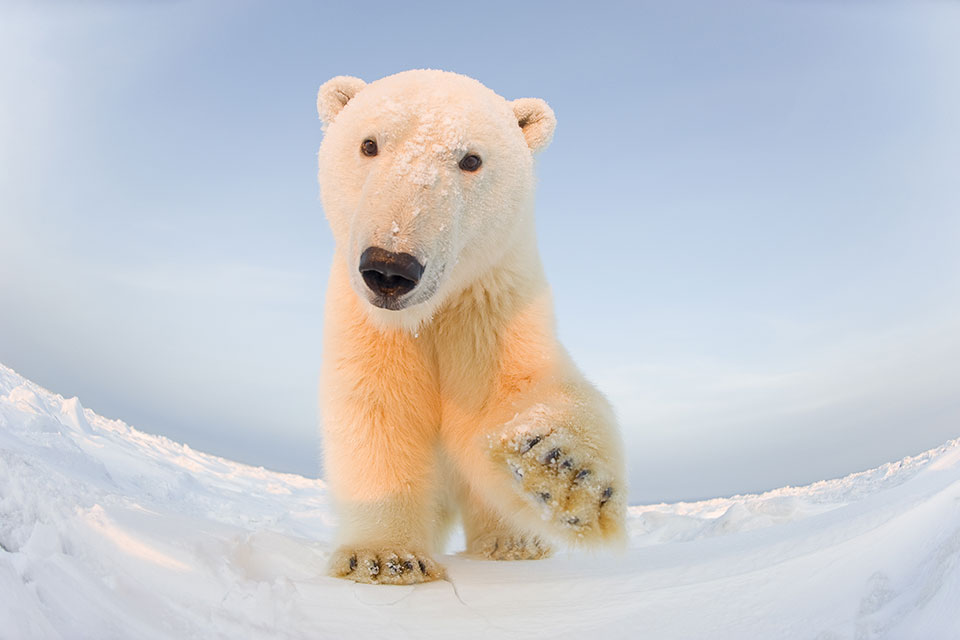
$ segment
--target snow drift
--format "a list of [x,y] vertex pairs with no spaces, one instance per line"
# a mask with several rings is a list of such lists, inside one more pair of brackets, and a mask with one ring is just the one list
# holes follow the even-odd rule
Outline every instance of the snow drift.
[[563,554],[549,560],[497,564],[452,554],[443,558],[450,580],[422,585],[390,587],[353,584],[323,576],[334,521],[322,481],[255,468],[206,454],[100,416],[38,386],[0,364],[0,638],[358,638],[378,636],[421,638],[583,638],[588,632],[604,638],[924,638],[960,638],[960,440],[876,469],[807,486],[701,502],[639,506],[630,508],[631,547],[623,554]]

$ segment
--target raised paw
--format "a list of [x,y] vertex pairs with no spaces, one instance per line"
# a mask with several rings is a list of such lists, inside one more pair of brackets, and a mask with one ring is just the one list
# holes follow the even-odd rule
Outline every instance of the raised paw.
[[507,468],[514,478],[516,488],[529,504],[540,511],[541,516],[552,523],[561,535],[575,541],[589,542],[622,536],[625,507],[623,488],[602,456],[579,442],[577,437],[561,427],[540,433],[516,433],[492,440],[491,454],[494,460]]
[[529,560],[545,558],[553,554],[551,547],[538,536],[534,535],[525,536],[506,533],[492,533],[480,537],[472,541],[468,547],[468,553],[481,556],[493,560]]
[[403,585],[420,583],[444,578],[443,568],[437,564],[426,554],[399,548],[386,548],[380,549],[342,547],[333,553],[329,566],[330,575],[365,583]]

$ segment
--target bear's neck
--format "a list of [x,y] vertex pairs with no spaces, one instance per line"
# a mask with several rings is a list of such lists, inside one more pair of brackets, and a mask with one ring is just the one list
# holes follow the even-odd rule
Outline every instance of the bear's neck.
[[542,295],[548,288],[542,265],[535,243],[519,241],[511,244],[500,259],[492,266],[483,271],[465,287],[450,297],[438,311],[436,318],[466,314],[476,322],[481,322],[488,318],[492,321],[510,312],[517,306]]
[[[452,407],[477,411],[488,404],[489,399],[509,388],[516,387],[520,378],[532,380],[541,360],[553,353],[555,341],[552,306],[548,287],[539,257],[534,248],[510,253],[446,302],[419,336],[429,346],[437,373],[441,398]],[[504,375],[504,365],[515,362],[517,366],[509,365],[510,375]]]

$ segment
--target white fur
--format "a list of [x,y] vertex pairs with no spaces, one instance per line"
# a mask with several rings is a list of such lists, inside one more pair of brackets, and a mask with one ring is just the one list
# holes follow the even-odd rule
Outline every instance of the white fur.
[[[361,88],[329,124],[320,151],[319,179],[324,207],[351,275],[351,284],[359,297],[372,297],[355,266],[363,249],[372,245],[416,256],[426,267],[421,284],[410,295],[409,307],[401,312],[383,310],[371,305],[367,310],[376,322],[388,327],[403,327],[411,331],[430,318],[446,297],[460,289],[498,261],[512,244],[533,239],[533,158],[511,104],[475,80],[449,72],[417,71],[397,74]],[[323,86],[319,95],[343,96],[363,81],[339,76]],[[478,153],[484,162],[480,172],[464,173],[457,164],[468,153]],[[366,137],[378,141],[379,153],[374,159],[363,156],[358,149]],[[329,118],[331,108],[320,112]]]
[[[613,416],[604,398],[581,375],[555,339],[549,293],[537,251],[533,212],[534,174],[533,153],[546,147],[553,134],[556,117],[544,101],[529,97],[509,102],[473,79],[447,72],[417,69],[369,83],[342,75],[322,85],[317,104],[326,132],[319,154],[319,179],[323,203],[337,246],[327,296],[322,397],[327,475],[342,516],[341,547],[331,563],[333,574],[370,582],[418,582],[443,575],[428,554],[438,546],[455,504],[462,510],[470,550],[497,559],[535,558],[550,554],[545,538],[587,543],[622,539],[625,488],[622,456]],[[421,282],[401,299],[401,310],[378,308],[358,269],[361,252],[372,246],[415,256],[425,267]],[[458,166],[467,153],[481,156],[483,166],[474,173]],[[363,155],[361,145],[368,138],[377,142],[377,156]],[[412,569],[397,569],[398,558],[407,558]],[[394,575],[378,573],[383,562],[394,568]]]

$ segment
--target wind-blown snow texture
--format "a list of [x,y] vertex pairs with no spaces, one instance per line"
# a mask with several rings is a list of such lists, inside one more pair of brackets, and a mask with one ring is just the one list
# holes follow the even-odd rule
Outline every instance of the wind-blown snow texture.
[[443,558],[451,580],[409,587],[359,585],[323,577],[333,522],[323,482],[254,468],[201,453],[162,437],[144,434],[47,391],[0,365],[0,628],[1,638],[357,638],[379,636],[421,638],[581,638],[593,630],[611,638],[960,638],[960,440],[877,469],[804,487],[692,503],[631,507],[631,543],[625,554],[570,554],[543,561],[495,563],[453,555]]

